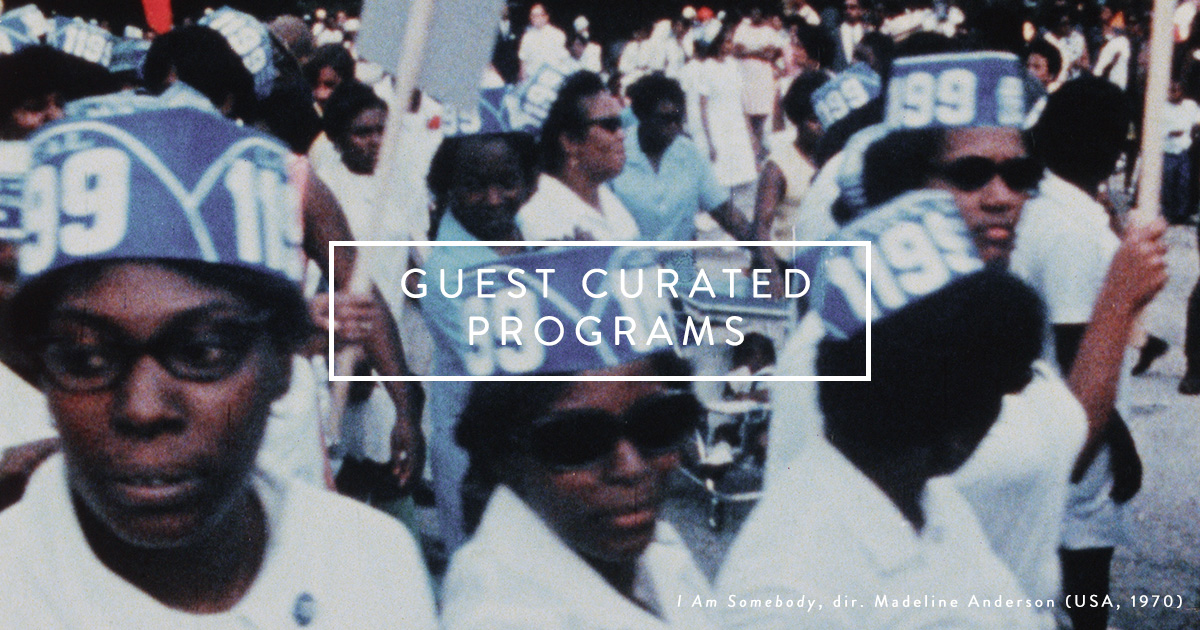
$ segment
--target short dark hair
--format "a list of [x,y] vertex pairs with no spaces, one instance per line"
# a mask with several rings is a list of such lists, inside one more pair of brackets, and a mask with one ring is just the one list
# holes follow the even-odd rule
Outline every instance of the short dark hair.
[[539,148],[543,170],[552,173],[558,173],[564,165],[566,160],[565,152],[561,144],[561,136],[566,135],[573,139],[582,139],[588,131],[588,116],[584,104],[584,100],[606,92],[605,86],[599,75],[588,71],[579,71],[569,76],[564,80],[543,124],[539,141]]
[[658,104],[665,100],[682,107],[685,103],[685,96],[679,81],[666,77],[662,72],[654,72],[639,79],[628,87],[627,94],[631,101],[631,109],[640,122],[653,115]]
[[310,59],[303,67],[304,76],[311,86],[315,84],[322,68],[329,67],[344,81],[349,81],[355,79],[355,63],[353,57],[346,48],[338,44],[324,44],[316,49]]
[[933,167],[941,152],[946,130],[939,128],[893,131],[868,147],[863,156],[862,179],[863,192],[867,206],[878,206],[907,191],[923,188],[933,173]]
[[1047,98],[1046,106],[1032,131],[1032,151],[1052,173],[1085,189],[1093,188],[1112,172],[1121,153],[1130,123],[1129,103],[1121,89],[1107,80],[1091,76],[1083,76],[1066,82]]
[[333,91],[326,104],[324,112],[323,127],[328,137],[333,140],[342,136],[348,131],[356,117],[367,109],[388,109],[386,102],[381,98],[368,86],[360,82],[352,80],[342,83]]
[[1029,43],[1025,52],[1024,58],[1027,62],[1029,57],[1036,54],[1041,56],[1046,59],[1048,71],[1053,76],[1057,76],[1061,71],[1063,59],[1061,53],[1058,48],[1040,36]]
[[203,94],[217,107],[221,107],[229,96],[233,98],[232,116],[244,119],[252,119],[255,113],[256,100],[253,77],[241,59],[221,34],[206,26],[193,25],[176,28],[156,38],[150,46],[143,64],[143,78],[148,88],[158,93],[170,86],[166,83],[172,71],[179,80]]
[[808,71],[795,78],[782,99],[782,108],[789,121],[794,125],[799,126],[816,116],[812,102],[812,94],[829,80],[829,76],[822,72]]
[[[842,442],[852,442],[872,449],[898,444],[925,444],[966,421],[992,422],[1003,394],[1020,390],[1029,381],[1031,363],[1040,355],[1045,315],[1044,308],[1036,293],[1013,275],[994,267],[960,279],[873,324],[871,382],[821,382],[818,392],[828,434]],[[820,376],[847,376],[865,373],[866,339],[863,331],[846,340],[823,340],[818,348],[817,369]],[[979,415],[990,411],[990,418]]]
[[538,171],[537,147],[532,136],[523,132],[506,132],[465,135],[445,138],[433,155],[426,179],[426,183],[434,202],[434,210],[431,219],[430,238],[435,238],[438,226],[447,209],[450,193],[454,183],[454,175],[460,164],[462,152],[492,141],[504,142],[516,155],[521,173],[531,187],[535,184]]
[[[468,531],[473,530],[492,491],[501,481],[505,463],[517,450],[519,433],[547,413],[571,388],[572,383],[563,381],[535,382],[487,381],[474,384],[455,430],[455,440],[469,455],[470,465],[463,483],[464,515]],[[660,350],[647,356],[652,372],[659,376],[687,376],[692,373],[689,364],[670,350]],[[667,383],[678,387],[687,383]]]
[[28,46],[11,54],[0,55],[0,110],[0,116],[6,117],[27,99],[58,93],[66,100],[107,93],[118,89],[117,81],[106,68],[45,45]]

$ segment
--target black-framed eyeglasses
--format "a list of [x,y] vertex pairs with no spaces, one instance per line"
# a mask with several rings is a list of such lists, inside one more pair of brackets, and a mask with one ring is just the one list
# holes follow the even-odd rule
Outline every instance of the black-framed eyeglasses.
[[602,118],[592,119],[587,122],[588,126],[598,126],[607,131],[613,133],[621,130],[623,126],[621,118],[618,116],[611,116]]
[[673,392],[648,397],[638,401],[620,416],[598,409],[570,409],[553,412],[536,421],[526,437],[526,446],[531,457],[552,468],[567,471],[595,466],[611,455],[619,439],[627,439],[645,457],[658,457],[672,452],[679,447],[685,437],[699,425],[703,408],[693,394],[682,392]]
[[1043,176],[1043,167],[1038,161],[1030,157],[1013,158],[998,162],[982,156],[970,156],[936,166],[936,172],[956,188],[968,192],[979,190],[998,175],[1010,189],[1020,192],[1029,192],[1035,189]]
[[265,337],[265,327],[270,315],[264,314],[248,317],[225,317],[203,313],[187,315],[166,324],[148,340],[140,343],[103,321],[71,320],[55,325],[39,346],[43,372],[54,386],[67,391],[97,391],[111,388],[127,376],[134,364],[143,356],[149,355],[173,377],[181,380],[205,383],[217,381],[234,374]]
[[685,114],[681,111],[674,111],[670,112],[659,112],[654,114],[654,119],[663,124],[673,124],[682,125],[685,120]]

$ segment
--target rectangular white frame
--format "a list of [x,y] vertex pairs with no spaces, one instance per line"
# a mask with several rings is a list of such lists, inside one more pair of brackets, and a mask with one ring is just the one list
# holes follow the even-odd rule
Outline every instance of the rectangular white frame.
[[[569,241],[329,241],[329,295],[336,294],[334,279],[335,249],[340,246],[367,247],[464,246],[587,247],[648,247],[674,249],[695,249],[703,247],[773,247],[778,246],[807,247],[857,246],[866,248],[866,284],[864,313],[872,314],[872,255],[869,241]],[[397,381],[404,382],[437,381],[479,382],[492,381],[647,381],[670,382],[867,382],[871,381],[872,327],[869,315],[866,327],[866,374],[862,376],[798,376],[785,375],[733,377],[720,376],[663,377],[657,376],[631,377],[611,376],[590,376],[586,377],[545,375],[517,376],[385,376],[381,375],[341,376],[335,374],[334,330],[331,325],[328,334],[329,343],[328,358],[330,382],[374,382]],[[329,321],[335,321],[335,299],[329,299]]]

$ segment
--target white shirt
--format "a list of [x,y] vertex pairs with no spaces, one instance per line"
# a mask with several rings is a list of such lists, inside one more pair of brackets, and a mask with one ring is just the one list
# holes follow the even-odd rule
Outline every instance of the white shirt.
[[[1039,195],[1027,203],[1017,227],[1017,238],[1011,264],[1012,271],[1036,291],[1046,304],[1049,323],[1056,325],[1087,324],[1120,242],[1109,226],[1108,215],[1102,206],[1079,188],[1048,172],[1039,187]],[[1064,520],[1062,546],[1069,549],[1112,547],[1123,538],[1123,506],[1116,505],[1109,496],[1112,483],[1107,446],[1103,445],[1080,483],[1071,486]],[[1126,399],[1123,380],[1118,385],[1117,406],[1125,418],[1131,417],[1127,409],[1123,409]],[[1045,357],[1054,357],[1053,334],[1047,334]],[[1135,353],[1127,349],[1123,375]]]
[[[1053,599],[1059,594],[1060,572],[1058,553],[1061,526],[1067,500],[1070,474],[1085,437],[1086,417],[1083,409],[1052,366],[1042,361],[1034,363],[1034,380],[1019,394],[1005,396],[1000,416],[967,462],[950,477],[973,509],[983,530],[997,555],[1014,574],[1023,591],[1033,599]],[[1053,622],[1048,613],[1046,620],[1053,629]]]
[[0,593],[0,627],[11,628],[102,630],[344,628],[435,628],[434,606],[424,565],[410,534],[397,522],[380,512],[334,494],[260,473],[252,481],[268,519],[268,537],[264,560],[250,589],[234,607],[223,613],[198,615],[168,608],[107,569],[94,555],[79,526],[68,493],[63,460],[60,455],[43,465],[34,475],[23,500],[0,516]]
[[1179,155],[1189,150],[1192,144],[1191,132],[1194,127],[1200,124],[1200,108],[1194,100],[1184,98],[1178,105],[1168,102],[1164,103],[1163,118],[1163,132],[1165,137],[1163,143],[1163,149],[1166,154]]
[[1051,173],[1047,173],[1039,187],[1039,194],[1026,203],[1016,229],[1016,240],[1011,262],[1011,271],[1032,286],[1046,303],[1048,317],[1051,324],[1085,324],[1091,320],[1092,309],[1107,274],[1108,267],[1119,245],[1119,241],[1109,226],[1109,218],[1103,207],[1080,189]]
[[[968,504],[945,477],[928,480],[921,501],[925,527],[918,533],[883,492],[826,441],[812,442],[794,459],[778,485],[768,490],[731,547],[717,581],[716,596],[724,627],[791,630],[810,628],[825,630],[869,628],[873,630],[940,628],[989,628],[1008,630],[1038,627],[1038,622],[1012,575],[993,554]],[[728,606],[732,597],[734,601],[770,600],[770,607]],[[982,600],[1020,602],[1012,607],[983,607]],[[799,600],[804,609],[774,606],[779,601]],[[904,606],[905,597],[919,601],[918,607]]]
[[542,28],[529,27],[522,36],[518,51],[518,56],[521,62],[523,73],[527,76],[536,71],[541,65],[551,63],[568,55],[566,48],[566,37],[563,31],[552,25],[548,24]]
[[53,427],[45,397],[37,390],[4,365],[0,363],[0,409],[4,410],[0,418],[0,455],[7,448],[41,439],[55,437],[57,433]]
[[1129,62],[1132,52],[1129,38],[1123,35],[1117,35],[1109,38],[1097,55],[1097,59],[1094,65],[1094,75],[1107,79],[1122,89],[1126,89],[1128,84]]
[[636,222],[608,185],[601,185],[599,189],[600,209],[594,208],[559,180],[544,173],[539,176],[537,191],[520,210],[515,219],[524,238],[531,241],[550,240],[593,240],[602,241],[639,239],[639,234]]
[[866,32],[866,24],[862,21],[853,24],[845,22],[839,25],[839,41],[844,59],[847,65],[853,63],[854,51],[857,46],[861,41]]
[[691,605],[695,598],[709,599],[709,587],[679,535],[666,522],[658,522],[654,540],[639,559],[634,591],[640,599],[660,612],[657,617],[619,593],[583,559],[569,548],[517,495],[503,485],[494,492],[475,536],[454,555],[443,584],[442,630],[654,629],[702,630],[714,627],[708,609]]

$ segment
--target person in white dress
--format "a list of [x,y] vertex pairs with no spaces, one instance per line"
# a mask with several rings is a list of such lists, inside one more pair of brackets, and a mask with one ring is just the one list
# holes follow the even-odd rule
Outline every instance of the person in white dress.
[[611,189],[609,182],[621,172],[626,162],[620,103],[605,87],[599,76],[582,70],[565,80],[543,126],[539,147],[545,172],[538,178],[537,191],[521,209],[516,219],[519,230],[526,240],[632,240],[640,238],[636,222]]
[[718,182],[731,188],[752,183],[757,176],[755,152],[749,125],[743,105],[742,70],[734,56],[730,30],[724,28],[711,45],[697,87],[700,97],[700,119]]
[[536,3],[530,8],[529,19],[529,26],[522,35],[518,51],[522,77],[529,77],[542,65],[555,62],[567,56],[566,36],[563,31],[550,23],[550,16],[544,4]]

